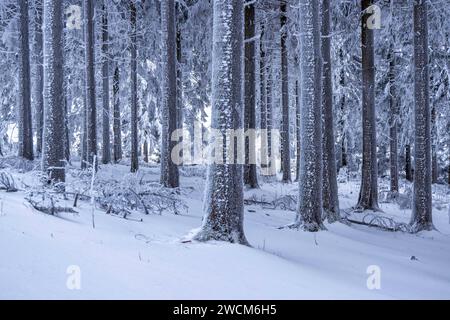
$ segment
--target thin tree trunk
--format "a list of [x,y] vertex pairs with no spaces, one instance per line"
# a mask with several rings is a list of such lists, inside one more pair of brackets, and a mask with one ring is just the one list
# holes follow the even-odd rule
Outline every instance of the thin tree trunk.
[[398,121],[399,116],[397,95],[396,88],[395,68],[396,64],[396,59],[395,54],[393,48],[393,44],[391,46],[388,58],[389,62],[389,93],[390,115],[390,173],[390,188],[391,192],[396,193],[399,191],[398,173]]
[[131,113],[130,125],[131,129],[131,172],[137,172],[139,168],[138,151],[138,135],[137,120],[138,122],[137,113],[138,115],[137,107],[138,109],[137,102],[137,16],[136,5],[135,0],[130,0],[130,18],[131,28],[130,41],[131,63],[130,67],[131,87],[130,97]]
[[373,5],[373,0],[361,0],[362,15],[361,24],[361,31],[362,37],[361,41],[362,53],[362,90],[363,94],[362,101],[363,144],[362,175],[361,188],[357,208],[363,210],[379,210],[378,202],[377,165],[376,120],[375,113],[375,78],[374,55],[374,31],[367,26],[367,19],[372,15],[366,10]]
[[[243,0],[214,0],[213,34],[212,77],[212,128],[218,131],[218,136],[226,137],[228,131],[242,129],[243,103],[242,81],[243,71],[243,34],[244,24],[243,13]],[[211,162],[208,166],[208,172],[204,210],[205,214],[202,227],[194,238],[201,241],[214,240],[225,241],[236,243],[247,244],[243,226],[244,213],[243,198],[243,166],[235,161],[230,161],[223,163]],[[224,159],[236,160],[235,154],[229,154],[229,149],[223,147]],[[215,140],[214,134],[210,143],[218,148],[222,147],[222,143]]]
[[322,54],[324,66],[323,69],[323,93],[322,97],[323,129],[323,207],[325,211],[327,220],[331,223],[340,220],[338,192],[337,179],[337,172],[335,150],[334,121],[333,120],[333,94],[331,48],[330,19],[330,0],[322,0]]
[[28,23],[29,23],[28,12],[29,9],[28,0],[19,0],[20,26],[20,45],[19,66],[18,70],[19,74],[19,79],[18,83],[19,87],[19,118],[18,122],[19,134],[19,156],[29,160],[34,160],[33,149],[32,116],[31,111],[31,91],[30,68],[29,32]]
[[272,94],[273,84],[273,80],[272,70],[269,64],[268,64],[266,69],[267,73],[267,84],[266,88],[267,96],[267,111],[266,116],[267,120],[267,147],[268,165],[269,169],[268,173],[272,176],[276,174],[276,165],[275,160],[272,156],[272,138],[273,118],[272,114],[273,106],[272,102],[273,100]]
[[428,36],[427,1],[421,0],[414,0],[414,60],[415,68],[414,72],[415,78],[415,133],[414,156],[415,160],[414,179],[414,201],[411,224],[416,232],[424,230],[429,230],[433,229],[432,216],[431,171],[431,118],[429,102],[429,83],[428,60]]
[[65,182],[64,141],[64,122],[63,71],[63,26],[62,22],[63,12],[63,8],[62,1],[56,0],[44,0],[44,25],[43,29],[44,35],[44,126],[43,144],[42,165],[42,170],[48,174],[49,181],[58,182]]
[[113,115],[113,153],[115,163],[119,162],[122,158],[122,149],[121,126],[121,116],[120,109],[119,86],[119,69],[116,65],[113,78],[113,108],[114,106]]
[[294,226],[303,228],[304,230],[314,232],[325,228],[322,222],[322,128],[322,70],[321,37],[319,9],[320,3],[315,0],[300,0],[300,21],[302,21],[300,32],[301,76],[301,97],[302,101],[301,120],[301,149],[299,195],[299,202],[296,220]]
[[[177,105],[176,109],[177,115],[177,125],[176,127],[179,133],[177,139],[178,137],[178,142],[181,147],[179,156],[183,159],[183,131],[183,121],[184,117],[183,112],[183,83],[182,60],[182,31],[180,17],[176,21],[176,49],[177,71]],[[176,10],[177,14],[182,14],[179,3],[177,1],[176,6]]]
[[246,131],[245,146],[244,184],[251,188],[258,188],[256,165],[256,131],[256,87],[255,60],[256,56],[255,35],[255,6],[252,0],[247,0],[245,6],[245,30],[244,34],[245,44],[244,82],[244,105],[245,109],[244,114],[244,130]]
[[39,157],[42,153],[43,118],[44,105],[43,90],[44,77],[43,72],[44,72],[43,59],[43,33],[42,28],[43,18],[42,14],[43,10],[42,0],[35,0],[35,39],[34,43],[35,61],[36,66],[34,80],[34,99],[36,140],[36,152]]
[[408,143],[405,148],[405,168],[406,180],[410,181],[411,183],[413,180],[413,171],[412,166],[411,151],[411,147]]
[[147,163],[149,162],[149,155],[148,144],[147,139],[145,139],[143,147],[144,158],[144,162]]
[[[345,94],[342,94],[340,104],[340,113],[339,128],[341,132],[341,145],[340,143],[341,152],[340,167],[347,167],[348,163],[346,143],[346,124],[345,117],[346,111],[345,113],[346,98]],[[344,88],[346,85],[345,71],[343,66],[344,60],[343,52],[342,47],[339,51],[339,56],[342,67],[340,74],[340,78],[339,82],[341,88]]]
[[266,79],[266,55],[264,45],[264,25],[261,21],[260,30],[260,88],[260,128],[261,146],[260,150],[261,154],[261,168],[264,169],[264,175],[266,172],[265,170],[268,166],[268,150],[267,117],[267,102]]
[[300,176],[300,160],[301,156],[300,152],[301,148],[301,125],[300,106],[301,108],[300,99],[300,91],[299,87],[300,85],[297,80],[296,83],[295,87],[296,97],[296,102],[295,106],[296,116],[296,182],[299,182]]
[[95,69],[95,45],[94,22],[94,5],[93,0],[84,0],[85,20],[85,32],[86,50],[85,54],[86,72],[86,87],[87,131],[87,160],[90,165],[94,164],[93,160],[96,155],[97,157],[97,121],[96,98]]
[[175,0],[168,0],[161,3],[162,28],[164,61],[163,62],[163,87],[162,126],[161,166],[161,184],[166,187],[171,188],[175,188],[179,186],[179,175],[178,168],[174,161],[179,159],[172,159],[172,152],[177,142],[172,140],[172,135],[177,128],[177,72],[176,41]]
[[439,173],[437,153],[437,146],[436,144],[438,139],[437,135],[436,118],[436,109],[434,105],[431,110],[431,130],[432,152],[432,183],[435,184],[438,182],[438,177]]
[[281,158],[283,173],[282,182],[286,183],[291,181],[290,158],[290,139],[289,130],[290,126],[289,113],[289,98],[288,63],[287,40],[287,0],[280,0],[281,38],[281,71],[282,93],[282,128],[281,132],[282,148]]
[[106,0],[103,0],[102,33],[102,100],[103,104],[102,121],[102,138],[103,142],[102,151],[102,163],[105,164],[111,162],[111,154],[110,131],[110,112],[109,79],[109,49],[108,14],[108,10],[106,6]]

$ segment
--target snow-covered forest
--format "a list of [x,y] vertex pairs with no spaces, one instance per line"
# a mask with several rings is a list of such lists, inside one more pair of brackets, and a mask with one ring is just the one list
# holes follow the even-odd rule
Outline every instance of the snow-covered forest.
[[450,299],[450,47],[450,0],[0,0],[0,299],[429,299]]

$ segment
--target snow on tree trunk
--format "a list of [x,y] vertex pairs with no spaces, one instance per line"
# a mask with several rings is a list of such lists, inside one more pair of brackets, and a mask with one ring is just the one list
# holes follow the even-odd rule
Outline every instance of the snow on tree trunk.
[[64,113],[63,80],[63,22],[62,24],[63,14],[62,1],[56,0],[44,0],[44,25],[43,29],[44,35],[44,121],[42,167],[43,171],[48,173],[49,180],[57,182],[65,182],[64,141]]
[[301,134],[301,123],[300,106],[301,108],[300,99],[300,89],[299,87],[300,85],[298,81],[296,81],[295,88],[295,97],[296,101],[295,105],[296,123],[296,182],[298,182],[300,177],[300,166]]
[[102,163],[105,164],[109,163],[111,160],[110,130],[110,110],[109,103],[110,105],[109,86],[109,50],[108,13],[108,9],[106,5],[106,0],[103,0],[103,4],[102,29],[102,100],[103,104],[102,117],[102,138],[103,142],[102,151]]
[[416,232],[433,229],[432,216],[431,169],[431,118],[429,102],[429,82],[428,59],[428,35],[427,2],[424,0],[414,0],[414,44],[415,108],[415,132],[414,155],[415,162],[414,177],[414,200],[411,224]]
[[95,67],[95,45],[94,22],[94,4],[93,0],[84,0],[85,20],[85,48],[86,88],[86,99],[87,121],[87,162],[92,165],[93,163],[94,156],[97,156],[97,121],[96,98]]
[[361,7],[362,12],[361,19],[361,38],[362,60],[362,128],[363,134],[362,177],[361,186],[358,203],[356,208],[360,210],[379,210],[378,202],[377,163],[376,121],[375,112],[375,78],[374,55],[374,31],[367,25],[367,21],[371,14],[367,9],[373,5],[373,0],[361,0]]
[[[183,114],[183,87],[182,52],[182,37],[181,16],[176,21],[176,50],[177,72],[177,98],[176,117],[177,125],[176,127],[179,133],[178,138],[178,142],[182,147],[183,141],[183,133],[182,135],[184,117]],[[176,2],[176,12],[181,15],[183,14],[180,9],[180,3]],[[183,149],[181,146],[180,157],[183,157]]]
[[388,76],[389,80],[389,94],[390,116],[389,122],[390,126],[390,188],[391,192],[397,193],[399,191],[398,172],[398,120],[399,116],[398,105],[398,101],[396,89],[396,72],[395,68],[396,64],[396,59],[395,54],[393,48],[393,44],[391,46],[388,58],[389,62],[389,72]]
[[433,104],[433,106],[431,109],[431,134],[432,148],[431,146],[432,154],[432,184],[434,184],[438,182],[439,170],[438,166],[437,149],[437,138],[438,140],[437,133],[436,112],[436,108]]
[[131,61],[130,62],[130,74],[131,82],[130,99],[131,117],[130,121],[131,133],[131,172],[137,172],[139,168],[138,151],[138,134],[137,101],[137,21],[136,0],[131,0],[129,4],[130,4],[130,21],[131,25],[130,44]]
[[286,183],[291,181],[290,156],[290,137],[289,103],[289,84],[287,40],[287,0],[280,0],[281,35],[281,71],[282,93],[281,99],[282,101],[282,114],[281,143],[282,149],[281,158],[283,174],[282,181]]
[[319,10],[320,3],[315,0],[303,0],[299,1],[300,9],[300,39],[301,97],[301,152],[299,186],[299,201],[295,227],[301,227],[307,231],[316,231],[324,229],[322,221],[322,71],[321,38]]
[[35,65],[35,72],[33,84],[34,92],[34,101],[36,137],[36,152],[39,157],[42,152],[43,119],[44,110],[43,85],[44,76],[43,74],[44,70],[43,61],[43,42],[42,19],[43,19],[42,12],[43,11],[42,4],[42,0],[35,0],[35,20],[34,43]]
[[28,0],[19,0],[20,28],[19,55],[18,73],[19,77],[18,82],[19,91],[18,96],[18,111],[19,115],[18,119],[19,137],[19,156],[29,160],[34,160],[33,151],[32,115],[31,112],[31,91],[30,68],[30,61],[28,15],[28,8],[29,10]]
[[244,32],[245,46],[244,71],[244,130],[246,130],[247,134],[245,138],[245,154],[244,177],[244,184],[251,188],[258,188],[256,164],[256,135],[255,131],[256,127],[256,65],[255,24],[255,6],[252,0],[247,0],[245,4],[244,18],[245,22]]
[[260,150],[261,158],[261,168],[267,168],[268,162],[268,146],[267,121],[267,102],[266,79],[266,56],[264,44],[263,40],[264,38],[264,25],[261,21],[260,30],[260,88],[260,128],[261,146]]
[[266,68],[267,76],[267,83],[266,88],[267,104],[266,108],[267,108],[266,116],[267,126],[267,150],[268,164],[270,168],[269,172],[272,176],[276,174],[276,164],[274,163],[274,159],[272,159],[272,136],[273,118],[272,114],[273,106],[272,92],[273,86],[273,80],[272,69],[268,63]]
[[323,70],[323,93],[322,100],[323,126],[323,207],[325,211],[328,222],[334,222],[340,219],[337,179],[337,173],[335,149],[334,120],[333,122],[333,95],[331,50],[330,17],[330,0],[322,0],[322,42]]
[[113,111],[113,154],[115,163],[119,162],[122,158],[122,149],[121,126],[121,115],[120,110],[119,87],[119,69],[116,65],[113,78],[113,106],[114,110]]
[[256,188],[258,185],[257,181],[256,162],[256,155],[255,151],[256,145],[256,136],[255,132],[256,126],[256,68],[255,21],[255,7],[253,1],[247,1],[244,7],[244,19],[245,23],[244,30],[245,47],[244,70],[244,128],[247,134],[245,138],[245,154],[244,177],[244,184],[251,188]]
[[162,126],[161,164],[161,176],[160,181],[163,186],[171,188],[175,188],[179,186],[179,175],[178,168],[172,157],[172,151],[178,142],[172,140],[172,135],[177,128],[177,67],[176,44],[176,29],[175,0],[168,0],[161,3],[162,42],[163,62],[163,73],[162,95],[163,99],[161,116]]
[[[222,147],[222,143],[215,140],[218,136],[225,137],[230,130],[243,129],[242,120],[244,106],[242,89],[243,81],[243,36],[244,22],[243,15],[244,9],[242,0],[214,0],[212,71],[212,119],[211,128],[218,131],[217,136],[213,135],[210,143],[223,151],[223,159],[235,159],[235,154],[229,154],[230,148]],[[212,162],[212,153],[209,162],[204,207],[204,217],[202,227],[193,238],[202,241],[213,240],[226,241],[234,243],[247,244],[243,226],[244,211],[243,200],[243,165],[228,161],[222,163]]]

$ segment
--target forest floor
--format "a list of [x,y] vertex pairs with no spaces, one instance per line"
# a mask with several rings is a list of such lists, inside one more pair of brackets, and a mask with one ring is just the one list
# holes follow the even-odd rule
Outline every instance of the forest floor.
[[[296,212],[288,210],[297,192],[296,183],[261,182],[260,190],[246,190],[245,232],[252,247],[215,242],[204,243],[184,242],[190,231],[201,226],[204,180],[202,171],[183,170],[180,197],[188,206],[188,212],[178,215],[166,213],[145,215],[136,211],[127,219],[107,214],[98,207],[95,211],[95,230],[92,225],[91,207],[88,201],[81,201],[75,213],[61,213],[54,217],[34,210],[24,199],[24,192],[0,193],[0,299],[256,299],[408,299],[425,298],[450,299],[450,220],[449,213],[450,193],[447,186],[434,186],[434,223],[437,230],[413,235],[402,232],[392,232],[357,224],[326,224],[328,230],[317,233],[278,228],[293,222]],[[350,212],[357,199],[360,179],[340,176],[339,189],[341,210]],[[381,203],[382,214],[400,222],[408,222],[412,210],[399,208],[397,204]],[[128,167],[120,165],[102,167],[99,174],[105,177],[120,177],[128,174]],[[370,290],[368,284],[370,265],[379,271],[380,288]],[[158,168],[141,168],[148,178],[158,182]],[[30,181],[31,174],[10,170],[18,181]],[[284,199],[276,208],[263,202],[271,203],[275,199]],[[74,274],[81,288],[72,287]],[[364,213],[351,214],[362,219]],[[69,207],[73,200],[68,200]]]

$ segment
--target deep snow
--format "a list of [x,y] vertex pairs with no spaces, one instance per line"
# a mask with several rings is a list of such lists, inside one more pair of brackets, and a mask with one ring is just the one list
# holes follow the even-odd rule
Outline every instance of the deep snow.
[[[440,204],[440,210],[434,208],[434,222],[438,231],[428,232],[413,235],[400,232],[390,232],[359,225],[327,224],[328,231],[314,233],[278,228],[294,221],[295,213],[290,211],[264,209],[259,205],[250,205],[245,207],[245,232],[253,248],[216,242],[204,243],[183,243],[190,231],[200,226],[202,213],[203,178],[199,176],[182,176],[183,198],[189,206],[188,214],[175,216],[171,214],[153,215],[133,214],[133,218],[143,218],[143,222],[126,220],[106,214],[98,208],[95,212],[96,228],[92,229],[90,203],[82,202],[77,214],[60,214],[57,218],[34,211],[25,201],[23,193],[0,193],[2,209],[0,215],[0,299],[7,299],[214,299],[334,299],[450,298],[450,229],[448,207],[450,195],[446,186],[438,186],[435,195]],[[296,184],[264,183],[259,190],[246,191],[246,197],[269,200],[287,194],[296,195]],[[360,180],[340,181],[339,189],[341,209],[347,210],[356,203]],[[385,215],[393,216],[397,221],[409,221],[411,210],[400,210],[395,204],[381,204]],[[381,289],[369,290],[367,286],[367,267],[377,265],[381,272]],[[67,281],[71,278],[67,271],[70,266],[80,267],[81,290],[68,290]],[[105,176],[123,176],[129,171],[125,165],[102,167],[101,174]],[[154,168],[141,168],[155,181],[159,180],[158,170]],[[30,176],[14,172],[17,179],[28,180]]]

